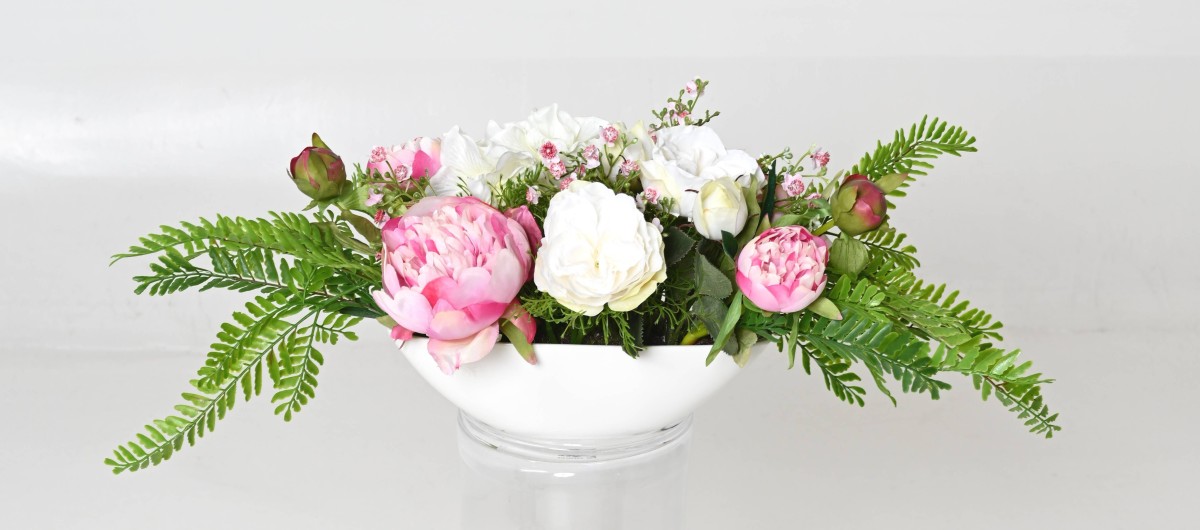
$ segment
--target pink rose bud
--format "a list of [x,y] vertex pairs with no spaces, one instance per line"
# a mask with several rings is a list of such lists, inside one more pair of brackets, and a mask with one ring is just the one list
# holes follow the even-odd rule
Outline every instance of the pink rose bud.
[[841,186],[834,195],[831,201],[831,207],[835,223],[846,235],[855,236],[879,227],[885,220],[887,206],[884,192],[864,175],[854,174],[846,177]]
[[[429,196],[412,205],[402,216],[390,220],[382,228],[382,289],[372,293],[378,306],[396,322],[391,337],[405,340],[420,332],[429,337],[428,350],[443,372],[451,374],[463,364],[479,360],[491,352],[499,337],[499,321],[505,317],[523,285],[530,279],[533,267],[533,253],[526,226],[474,197],[439,197]],[[523,317],[514,315],[519,327]]]
[[338,155],[328,148],[315,132],[313,137],[313,145],[304,149],[301,153],[292,159],[289,168],[289,175],[299,190],[306,195],[315,200],[324,200],[338,197],[342,193],[346,179],[346,173],[344,164]]
[[742,293],[759,308],[769,312],[790,313],[802,310],[818,298],[825,288],[826,280],[825,268],[829,258],[828,243],[822,238],[812,235],[806,228],[798,226],[785,226],[768,229],[752,239],[739,253],[736,262],[735,280]]

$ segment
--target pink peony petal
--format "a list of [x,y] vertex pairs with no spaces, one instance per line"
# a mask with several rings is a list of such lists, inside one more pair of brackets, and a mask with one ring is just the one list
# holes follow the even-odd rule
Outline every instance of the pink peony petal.
[[443,372],[451,376],[462,364],[478,361],[488,354],[494,348],[499,336],[499,326],[494,324],[470,336],[457,340],[448,340],[430,339],[428,346],[429,352]]

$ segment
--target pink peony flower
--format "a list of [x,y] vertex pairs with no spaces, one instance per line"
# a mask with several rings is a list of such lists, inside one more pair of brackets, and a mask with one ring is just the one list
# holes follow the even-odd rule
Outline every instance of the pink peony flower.
[[826,284],[825,268],[829,257],[828,244],[824,239],[813,235],[805,228],[797,226],[784,226],[770,229],[755,237],[742,249],[737,258],[735,280],[742,293],[761,309],[771,312],[792,313],[805,308],[819,297]]
[[474,197],[427,197],[414,205],[402,216],[392,219],[383,226],[383,290],[373,293],[376,302],[397,324],[391,332],[394,339],[406,340],[419,332],[429,337],[429,351],[444,373],[451,374],[463,364],[479,360],[491,351],[499,336],[499,321],[507,312],[519,309],[511,307],[521,287],[530,279],[533,263],[533,248],[530,243],[529,228]]
[[414,180],[428,179],[441,168],[440,155],[440,140],[419,137],[403,145],[390,148],[376,147],[372,150],[367,166],[368,172],[377,173],[381,175],[391,173],[396,180],[402,183],[406,187],[411,187]]
[[505,212],[506,216],[518,222],[525,232],[531,248],[535,255],[541,243],[543,236],[542,232],[535,219],[527,206],[523,205],[518,207],[510,209]]

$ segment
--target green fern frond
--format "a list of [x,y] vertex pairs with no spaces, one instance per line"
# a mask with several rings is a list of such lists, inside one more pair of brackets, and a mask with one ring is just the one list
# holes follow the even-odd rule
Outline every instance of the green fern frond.
[[874,151],[866,153],[851,170],[851,174],[863,174],[874,180],[885,175],[900,173],[907,174],[911,177],[888,195],[901,197],[905,195],[904,190],[915,176],[925,176],[927,170],[933,168],[932,160],[943,154],[958,156],[965,152],[975,152],[975,138],[961,127],[951,125],[935,117],[931,120],[926,115],[921,121],[913,125],[907,130],[899,129],[894,132],[892,141],[888,143],[878,142]]
[[869,257],[874,261],[887,263],[905,270],[914,270],[921,264],[914,255],[917,250],[913,245],[904,243],[908,235],[899,232],[890,227],[880,227],[880,228],[860,235],[857,239],[867,247]]
[[182,222],[179,227],[161,226],[160,232],[141,237],[138,245],[131,246],[126,252],[113,256],[113,261],[134,257],[165,253],[170,249],[176,250],[176,257],[190,261],[192,257],[208,252],[214,246],[237,251],[247,248],[255,248],[274,253],[290,255],[314,265],[357,272],[370,277],[378,274],[374,265],[365,257],[354,253],[351,249],[355,246],[349,229],[319,215],[315,222],[299,213],[272,213],[270,219],[254,219],[234,218],[218,215],[214,221],[202,218],[196,223]]
[[806,373],[811,374],[811,367],[814,363],[821,372],[827,390],[831,391],[838,399],[851,405],[865,406],[865,390],[855,383],[862,379],[850,369],[851,363],[845,360],[830,356],[810,343],[801,342],[796,346],[802,358],[802,366]]
[[[185,444],[194,446],[196,439],[214,430],[216,424],[236,403],[237,389],[241,389],[245,401],[261,393],[264,359],[276,354],[291,355],[285,369],[271,368],[270,375],[278,392],[273,399],[279,400],[281,392],[297,394],[302,397],[288,395],[287,419],[314,395],[316,367],[324,361],[312,346],[313,342],[336,343],[339,336],[354,340],[358,337],[347,329],[358,323],[360,318],[334,313],[344,304],[318,297],[297,296],[279,291],[247,302],[244,312],[235,313],[232,321],[223,324],[203,366],[198,371],[198,377],[190,382],[195,391],[183,394],[184,403],[174,407],[179,414],[154,421],[133,441],[117,447],[112,458],[104,460],[115,473],[140,470],[167,460]],[[308,346],[297,347],[297,342]]]
[[843,319],[835,321],[813,316],[801,326],[805,339],[827,354],[850,362],[859,361],[867,367],[880,391],[895,403],[895,399],[886,385],[885,375],[889,375],[901,383],[901,390],[907,393],[929,393],[933,399],[939,399],[941,390],[948,390],[950,385],[935,378],[939,368],[930,355],[930,345],[906,330],[895,328],[890,321],[877,319],[851,308],[843,308]]

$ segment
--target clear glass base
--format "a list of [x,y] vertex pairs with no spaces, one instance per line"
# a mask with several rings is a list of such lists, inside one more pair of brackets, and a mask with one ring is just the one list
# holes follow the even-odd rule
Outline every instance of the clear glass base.
[[551,440],[516,437],[460,413],[459,448],[463,464],[462,529],[480,529],[665,530],[682,528],[687,453],[690,445],[691,418],[664,429],[635,436],[598,440]]

